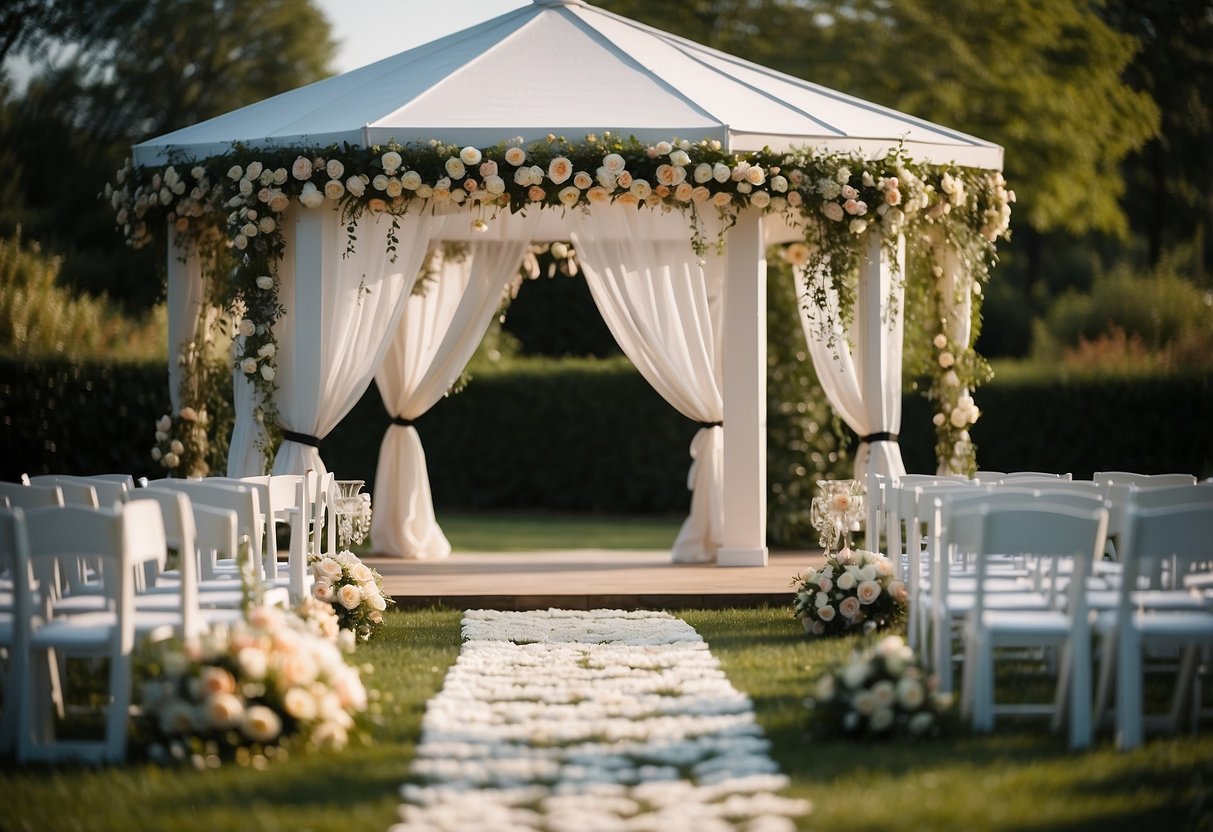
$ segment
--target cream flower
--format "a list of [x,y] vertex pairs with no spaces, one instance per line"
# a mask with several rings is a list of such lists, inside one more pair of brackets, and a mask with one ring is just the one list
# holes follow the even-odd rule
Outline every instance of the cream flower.
[[837,610],[828,603],[817,608],[817,615],[819,619],[824,622],[832,621],[836,616]]
[[230,693],[220,692],[207,697],[202,706],[202,711],[208,724],[213,727],[221,730],[225,730],[239,725],[244,715],[244,708],[240,699]]
[[269,664],[268,656],[263,649],[253,646],[244,646],[237,652],[236,659],[242,675],[253,681],[260,681],[265,677]]
[[241,179],[244,172],[242,167],[238,165],[234,165],[228,169],[227,175],[233,182]]
[[861,605],[869,605],[878,599],[882,591],[879,582],[875,580],[866,580],[857,585],[856,591],[856,595]]
[[278,715],[270,708],[262,705],[253,705],[245,711],[241,725],[242,732],[250,739],[256,742],[267,743],[275,741],[281,733],[281,721]]
[[452,179],[462,179],[466,174],[466,166],[460,158],[452,157],[447,159],[444,166],[447,173]]
[[407,190],[414,191],[421,186],[423,181],[421,176],[417,171],[409,170],[402,174],[399,178],[402,187]]
[[269,382],[274,380],[276,373],[275,368],[269,364],[263,364],[260,368],[260,374],[265,381]]
[[330,200],[335,201],[340,200],[345,194],[345,188],[341,181],[334,179],[330,179],[324,186],[324,196]]
[[811,253],[809,248],[806,244],[797,242],[784,247],[782,254],[783,259],[787,262],[795,266],[802,266],[807,263]]
[[388,178],[384,191],[389,197],[394,198],[400,196],[403,192],[403,182],[398,178],[393,176]]
[[263,290],[268,290],[272,289],[274,284],[272,276],[268,275],[261,275],[256,278],[256,285]]
[[857,582],[855,577],[851,572],[846,571],[839,576],[836,583],[839,589],[846,590],[850,590],[856,586]]
[[638,199],[645,199],[652,193],[652,189],[649,183],[643,179],[634,179],[629,189]]
[[515,146],[508,148],[505,152],[504,157],[506,162],[516,167],[522,165],[526,162],[526,153],[522,148]]
[[484,187],[487,192],[495,196],[504,193],[506,185],[503,178],[496,174],[492,174],[485,177],[484,182]]
[[273,217],[267,216],[261,218],[258,222],[258,227],[261,233],[268,234],[276,230],[277,224]]
[[270,191],[267,205],[272,212],[279,213],[283,212],[289,207],[290,199],[283,191],[274,189]]
[[313,172],[313,165],[311,160],[299,155],[292,164],[291,173],[294,178],[301,181],[310,179]]
[[402,162],[402,158],[400,154],[395,151],[388,151],[381,156],[381,162],[384,172],[388,175],[393,174],[400,166]]
[[852,234],[859,235],[865,232],[868,226],[868,222],[861,218],[853,218],[849,225],[849,230]]
[[[833,221],[840,222],[843,220],[844,216],[843,208],[837,202],[827,201],[822,204],[822,213],[829,219]],[[790,197],[798,192],[792,192],[789,196]]]
[[955,365],[955,356],[949,351],[942,351],[938,357],[939,366],[944,369],[947,369]]
[[593,178],[586,172],[582,171],[579,171],[573,175],[573,185],[580,189],[585,190],[592,186],[594,182]]
[[571,161],[565,157],[561,156],[557,156],[550,161],[547,173],[549,179],[555,184],[561,184],[569,179],[573,172],[573,166]]
[[625,169],[626,165],[626,161],[623,156],[617,153],[610,153],[603,157],[603,166],[613,174],[617,175]]
[[323,579],[319,579],[313,583],[313,596],[319,600],[332,604],[336,598],[336,594],[332,588],[332,584]]
[[258,365],[256,359],[249,357],[242,360],[241,364],[241,368],[244,373],[250,375],[256,373]]
[[276,351],[276,345],[272,342],[264,344],[258,349],[257,354],[259,357],[266,358],[272,358]]
[[345,584],[338,589],[337,594],[337,601],[348,610],[352,610],[358,607],[362,601],[362,592],[358,586],[351,584]]
[[570,207],[575,205],[579,202],[581,195],[581,191],[575,186],[567,186],[559,191],[558,198],[563,205]]
[[722,191],[715,194],[712,199],[712,203],[719,208],[723,208],[729,206],[732,202],[732,195],[727,192]]
[[480,150],[472,146],[468,146],[460,149],[459,157],[463,164],[468,166],[477,165],[482,161],[482,154]]
[[762,209],[770,205],[772,199],[769,193],[763,190],[758,190],[753,193],[750,198],[750,203],[755,207]]
[[938,349],[942,349],[947,346],[948,342],[947,336],[942,333],[935,335],[933,341],[933,345]]
[[854,596],[848,596],[841,601],[838,606],[839,611],[844,617],[849,619],[853,618],[859,613],[861,602]]
[[298,199],[305,207],[312,208],[318,207],[324,201],[324,195],[311,181],[307,181],[301,190]]

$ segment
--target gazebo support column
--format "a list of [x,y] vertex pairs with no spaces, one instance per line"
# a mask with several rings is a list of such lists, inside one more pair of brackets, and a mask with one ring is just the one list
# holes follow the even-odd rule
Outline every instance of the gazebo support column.
[[766,264],[761,212],[751,207],[741,213],[735,226],[728,232],[724,300],[723,385],[724,414],[723,505],[722,545],[716,558],[719,566],[766,566],[768,554],[766,543],[766,386],[767,364],[766,335]]

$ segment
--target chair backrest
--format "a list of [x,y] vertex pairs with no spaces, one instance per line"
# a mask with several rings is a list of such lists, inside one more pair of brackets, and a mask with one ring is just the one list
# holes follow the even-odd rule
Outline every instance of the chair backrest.
[[[12,649],[24,643],[33,612],[33,592],[30,582],[30,553],[23,508],[17,507],[9,509],[0,509],[0,572],[10,574],[13,582],[12,628],[7,646],[9,647],[9,661],[19,660],[23,654],[20,649]],[[18,673],[13,678],[25,678]]]
[[[179,589],[183,602],[183,629],[187,637],[196,632],[196,621],[190,620],[197,605],[197,584],[199,573],[194,512],[189,495],[183,492],[165,488],[145,488],[127,493],[127,502],[150,500],[159,506],[165,531],[166,547],[178,553],[180,584]],[[148,562],[143,573],[143,584],[149,588],[156,583],[159,572],[165,567],[163,562]]]
[[[1105,545],[1108,513],[1106,507],[1097,503],[1082,505],[1065,505],[1022,494],[993,492],[979,497],[953,496],[941,502],[940,545],[960,548],[973,557],[976,569],[974,616],[980,618],[984,604],[984,588],[991,557],[1023,555],[1048,562],[1047,570],[1054,575],[1061,574],[1060,561],[1064,559],[1072,564],[1068,608],[1085,618],[1086,580],[1095,561],[1102,557]],[[1050,593],[1056,591],[1056,582],[1050,582]]]
[[1143,488],[1132,486],[1132,503],[1141,509],[1149,509],[1188,504],[1200,504],[1213,509],[1213,483],[1200,483],[1178,486]]
[[[56,486],[60,488],[66,505],[73,505],[86,507],[97,508],[102,505],[98,492],[98,484],[79,477],[71,477],[64,475],[36,475],[29,477],[30,485],[41,486]],[[112,507],[113,503],[121,500],[120,496],[118,500],[108,500],[105,504],[106,508]]]
[[1000,480],[1004,483],[1018,481],[1071,481],[1073,478],[1071,473],[1056,473],[1032,471],[1018,471],[1005,473]]
[[1193,485],[1197,482],[1196,475],[1181,473],[1146,474],[1123,471],[1101,471],[1093,473],[1092,480],[1107,485],[1134,485],[1140,488],[1148,488]]
[[1127,520],[1121,548],[1124,571],[1120,589],[1122,614],[1131,609],[1130,590],[1138,588],[1140,578],[1149,577],[1153,586],[1163,574],[1162,564],[1169,568],[1170,588],[1182,587],[1181,576],[1194,567],[1205,567],[1213,558],[1213,507],[1199,502],[1188,502],[1149,508],[1131,503],[1127,510]]
[[[113,509],[92,509],[82,506],[52,507],[25,512],[31,564],[40,587],[52,586],[57,571],[75,572],[81,562],[100,564],[97,573],[107,599],[120,616],[120,626],[115,636],[121,641],[115,646],[128,653],[133,646],[134,624],[132,616],[136,569],[141,569],[146,562],[163,558],[165,549],[165,535],[160,507],[150,501],[117,506]],[[55,597],[44,591],[40,600],[40,611],[45,621],[53,617]]]
[[193,508],[197,543],[202,577],[208,580],[214,577],[215,560],[219,558],[239,559],[238,517],[236,512],[230,509],[194,504]]
[[65,504],[63,492],[59,486],[53,485],[26,485],[8,482],[0,482],[0,497],[7,499],[10,506],[29,509],[61,506]]
[[[189,494],[195,508],[199,505],[232,510],[237,514],[237,533],[240,544],[247,544],[249,557],[256,566],[253,577],[259,583],[266,579],[266,560],[264,555],[265,522],[257,487],[212,478],[193,480],[170,478],[148,482],[150,487],[165,487],[184,491]],[[202,570],[204,579],[209,577],[205,565]]]

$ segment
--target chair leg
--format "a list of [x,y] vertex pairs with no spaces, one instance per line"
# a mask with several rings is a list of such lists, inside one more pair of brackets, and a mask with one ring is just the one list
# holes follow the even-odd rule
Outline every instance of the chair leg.
[[106,722],[104,760],[117,763],[125,760],[128,735],[128,724],[131,699],[132,673],[130,656],[111,658],[110,671],[110,689],[111,701],[107,710]]
[[1199,700],[1193,701],[1192,695],[1198,660],[1198,646],[1190,645],[1183,649],[1170,709],[1167,725],[1167,732],[1177,734],[1183,719],[1189,708],[1199,709]]
[[1089,641],[1071,639],[1066,645],[1062,658],[1063,666],[1060,672],[1069,677],[1070,697],[1068,713],[1070,727],[1069,744],[1071,749],[1082,749],[1090,746],[1093,732],[1091,712],[1091,700],[1092,696],[1090,667],[1091,663],[1090,646]]
[[1068,720],[1073,721],[1073,715],[1067,712],[1071,695],[1071,672],[1073,661],[1071,645],[1067,642],[1063,648],[1057,673],[1057,682],[1053,705],[1053,714],[1051,722],[1051,730],[1058,733]]
[[974,656],[976,660],[973,670],[974,683],[973,698],[973,729],[982,732],[992,731],[994,726],[994,688],[993,649],[988,639],[980,639]]
[[1100,649],[1099,677],[1095,694],[1094,714],[1093,719],[1095,727],[1103,725],[1109,708],[1112,707],[1112,694],[1115,678],[1116,654],[1115,637],[1110,633],[1101,640]]
[[1132,749],[1142,744],[1144,735],[1142,706],[1143,670],[1140,641],[1135,632],[1130,628],[1119,640],[1116,672],[1117,682],[1117,747],[1122,750]]

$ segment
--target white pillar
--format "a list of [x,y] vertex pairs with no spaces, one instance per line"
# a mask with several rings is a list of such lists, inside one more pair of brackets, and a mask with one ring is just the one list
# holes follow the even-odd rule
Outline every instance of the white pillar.
[[766,566],[768,554],[766,543],[766,387],[767,365],[766,336],[766,263],[761,211],[752,207],[742,212],[735,226],[728,232],[724,304],[723,373],[724,435],[724,483],[722,545],[716,558],[719,566]]

